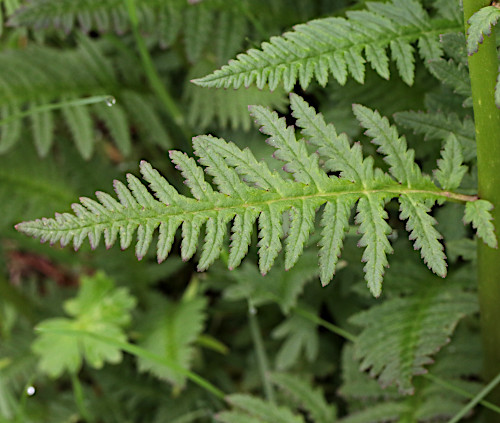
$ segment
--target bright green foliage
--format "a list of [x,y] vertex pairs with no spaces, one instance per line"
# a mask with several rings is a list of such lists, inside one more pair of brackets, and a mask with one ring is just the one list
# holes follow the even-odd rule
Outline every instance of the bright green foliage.
[[314,389],[313,386],[302,378],[284,373],[272,373],[271,378],[272,382],[299,403],[301,408],[306,411],[314,423],[332,423],[336,421],[336,411],[335,407],[327,403],[321,389]]
[[[189,368],[191,364],[195,350],[193,345],[203,329],[205,317],[206,300],[202,298],[183,299],[180,303],[176,303],[158,298],[151,298],[151,304],[150,313],[144,317],[143,336],[139,342],[140,346],[184,368]],[[139,357],[139,370],[148,371],[161,379],[167,380],[177,387],[185,387],[186,379],[178,373],[156,363],[147,360]]]
[[[425,366],[433,362],[431,356],[449,341],[449,337],[460,319],[478,311],[477,297],[469,292],[465,292],[459,287],[433,279],[420,280],[420,289],[413,291],[412,295],[387,299],[383,304],[374,306],[350,318],[351,322],[364,328],[355,341],[355,357],[361,360],[361,370],[370,370],[370,376],[376,376],[382,388],[396,383],[401,394],[413,394],[415,389],[412,380],[414,376],[425,373]],[[418,275],[412,275],[416,279]]]
[[75,334],[64,333],[64,331],[83,331],[99,334],[124,342],[127,338],[122,328],[129,324],[131,319],[130,312],[135,305],[135,300],[125,288],[115,288],[113,281],[102,273],[98,273],[91,277],[82,277],[80,290],[76,298],[65,302],[65,311],[72,318],[53,318],[41,322],[38,326],[41,333],[32,345],[33,351],[40,356],[40,369],[52,377],[58,377],[66,370],[72,373],[77,373],[80,369],[84,358],[91,367],[101,368],[105,362],[116,363],[120,362],[122,358],[122,353],[118,348],[89,337],[78,338]]
[[[0,273],[0,421],[31,423],[49,422],[150,423],[227,422],[236,423],[429,422],[449,421],[481,388],[482,353],[475,291],[478,244],[470,234],[475,231],[491,248],[497,245],[490,197],[478,197],[477,157],[466,41],[460,0],[237,0],[0,0],[0,191],[1,215]],[[102,298],[83,299],[84,285],[65,320],[61,308],[82,275],[101,268],[117,285],[129,287],[138,303],[131,320],[132,297],[102,281],[91,290]],[[82,252],[50,247],[23,237],[23,231],[50,243],[71,244]],[[203,79],[214,86],[241,87],[237,90],[199,87],[190,81],[224,67]],[[105,194],[107,182],[126,172],[135,173],[114,184],[115,194]],[[115,97],[113,108],[103,102],[79,107],[74,102]],[[99,343],[102,336],[127,352],[122,361],[118,349]],[[292,92],[289,102],[282,88],[302,92],[314,107]],[[48,331],[35,333],[32,326],[45,320]],[[269,140],[250,130],[254,119]],[[110,303],[121,313],[110,318],[105,310]],[[467,420],[481,420],[481,403]],[[37,389],[33,398],[26,395],[27,382]],[[55,218],[30,221],[58,210]],[[117,243],[124,249],[134,244],[135,251],[120,252]],[[141,158],[140,177],[133,164]]]
[[[190,259],[196,251],[201,228],[205,225],[205,237],[198,263],[199,271],[207,269],[220,254],[229,222],[233,221],[228,263],[230,268],[237,267],[247,253],[255,221],[259,228],[259,265],[262,275],[269,271],[282,247],[283,213],[289,211],[290,224],[285,242],[285,269],[291,268],[299,258],[314,226],[317,209],[324,205],[320,246],[320,275],[323,286],[332,279],[351,209],[357,201],[356,223],[362,236],[358,245],[365,248],[363,255],[365,278],[373,295],[380,296],[383,273],[388,264],[386,254],[393,252],[388,237],[391,231],[384,206],[391,198],[398,197],[401,207],[401,219],[408,219],[407,229],[430,269],[440,276],[446,275],[446,264],[439,233],[434,228],[435,220],[428,214],[435,201],[455,198],[460,201],[470,201],[474,199],[440,190],[414,163],[414,151],[407,149],[405,140],[385,118],[365,107],[355,106],[355,113],[387,161],[393,178],[374,166],[372,157],[363,159],[360,143],[350,146],[347,136],[337,135],[333,125],[329,125],[300,97],[291,95],[293,113],[306,138],[318,148],[319,155],[325,158],[324,169],[320,166],[317,155],[308,153],[304,140],[297,138],[293,127],[287,127],[285,121],[274,112],[259,106],[253,106],[250,111],[269,138],[268,143],[276,149],[273,157],[285,162],[284,169],[293,175],[295,181],[285,179],[254,158],[250,151],[237,148],[234,144],[209,136],[198,136],[193,141],[195,153],[219,191],[215,191],[205,179],[203,169],[185,154],[172,150],[170,157],[184,178],[194,198],[181,195],[146,162],[141,162],[141,173],[155,195],[156,199],[134,175],[127,175],[128,187],[116,180],[114,185],[119,201],[102,192],[96,193],[99,203],[86,197],[73,206],[74,215],[68,213],[58,214],[53,218],[18,224],[17,229],[51,243],[72,244],[77,250],[87,236],[93,249],[98,245],[103,233],[107,248],[114,244],[119,233],[121,248],[128,248],[137,229],[136,255],[140,259],[146,254],[155,231],[159,227],[157,254],[159,263],[166,258],[171,248],[177,228],[182,225],[181,255],[184,260]],[[325,171],[342,173],[340,177],[328,176]]]
[[[414,80],[414,48],[413,43],[418,42],[419,55],[426,61],[440,57],[442,52],[438,39],[439,34],[461,31],[460,23],[454,20],[432,19],[417,0],[393,0],[385,3],[371,2],[366,4],[367,10],[346,12],[347,18],[327,18],[314,20],[294,27],[294,31],[285,33],[282,37],[272,37],[269,42],[262,43],[261,50],[252,49],[240,55],[219,70],[193,82],[206,87],[232,87],[237,88],[243,85],[247,87],[254,83],[261,88],[267,83],[272,91],[282,81],[286,91],[291,91],[297,80],[305,90],[314,78],[322,85],[326,85],[330,74],[341,84],[345,84],[349,74],[360,83],[364,81],[366,61],[383,78],[388,79],[390,75],[389,64],[391,58],[396,64],[400,76],[408,85],[412,85]],[[390,60],[386,48],[390,48]]]
[[464,219],[464,223],[472,223],[472,226],[477,229],[478,236],[483,239],[486,244],[492,248],[497,248],[498,244],[497,238],[495,234],[495,229],[492,222],[492,218],[489,212],[491,211],[493,206],[488,202],[484,200],[479,200],[470,204],[466,204]]
[[467,45],[467,51],[469,55],[471,55],[477,52],[480,44],[484,41],[484,36],[490,36],[493,26],[497,23],[500,18],[500,9],[495,6],[488,6],[481,9],[472,16],[469,20],[470,26],[468,30]]
[[287,408],[277,406],[263,400],[248,395],[234,394],[225,399],[234,409],[234,411],[226,411],[222,412],[217,415],[217,421],[224,423],[304,423],[304,420],[301,416],[295,415]]
[[433,174],[443,189],[450,190],[454,190],[458,188],[462,181],[463,177],[467,170],[467,167],[462,164],[463,158],[460,144],[459,143],[454,135],[450,133],[442,152],[442,159],[438,160],[438,170]]

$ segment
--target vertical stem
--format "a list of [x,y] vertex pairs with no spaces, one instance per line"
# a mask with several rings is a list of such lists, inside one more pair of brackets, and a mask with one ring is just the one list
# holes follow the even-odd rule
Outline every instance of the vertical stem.
[[[477,148],[478,176],[479,183],[478,192],[480,197],[489,201],[494,205],[493,216],[496,227],[500,229],[500,111],[495,107],[494,96],[495,86],[498,70],[498,60],[494,30],[492,35],[485,38],[477,53],[469,57],[469,66],[473,100]],[[478,284],[481,319],[481,326],[484,354],[484,375],[487,381],[492,380],[500,371],[500,331],[498,325],[500,321],[500,250],[493,249],[479,241],[478,250]],[[490,0],[463,0],[466,32],[469,26],[467,22],[471,16],[481,8],[490,5]],[[497,386],[488,399],[500,406],[500,390]],[[491,422],[500,422],[500,416],[492,417]]]
[[79,379],[76,373],[71,372],[71,380],[73,389],[74,397],[77,407],[83,420],[87,423],[91,423],[95,421],[85,404],[85,401],[82,386]]
[[143,38],[139,31],[139,21],[136,7],[135,0],[126,0],[127,10],[131,24],[132,30],[140,55],[144,70],[148,79],[150,86],[161,101],[169,115],[180,129],[185,137],[190,138],[189,130],[186,127],[184,117],[176,102],[165,88],[155,68],[152,60]]
[[249,316],[249,324],[252,338],[254,345],[257,358],[257,362],[263,385],[266,398],[269,402],[274,403],[275,401],[275,397],[273,388],[269,378],[269,367],[267,357],[265,351],[261,333],[256,314],[256,309],[249,302],[248,318]]

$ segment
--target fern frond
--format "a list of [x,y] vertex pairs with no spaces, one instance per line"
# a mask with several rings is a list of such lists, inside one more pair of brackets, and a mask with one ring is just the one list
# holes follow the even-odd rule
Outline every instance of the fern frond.
[[[219,62],[225,62],[240,48],[248,29],[246,16],[240,13],[237,6],[223,4],[217,0],[205,0],[201,2],[191,2],[180,0],[173,0],[166,2],[159,0],[149,0],[138,3],[137,11],[138,27],[147,31],[152,40],[157,41],[162,48],[170,46],[182,33],[186,56],[192,64],[198,61],[212,43],[207,41],[215,38],[215,52]],[[130,18],[124,2],[115,0],[88,0],[77,2],[65,0],[43,0],[39,2],[26,2],[10,17],[8,25],[18,27],[26,27],[35,30],[56,28],[68,33],[80,28],[85,34],[95,30],[102,33],[111,32],[121,35],[131,29]]]
[[[474,202],[475,198],[440,189],[413,163],[413,154],[386,119],[368,109],[360,109],[360,118],[377,144],[381,145],[396,179],[375,167],[373,157],[363,158],[360,144],[350,146],[346,136],[336,136],[333,126],[329,126],[301,99],[292,95],[292,107],[303,132],[326,158],[324,169],[315,154],[308,153],[304,140],[298,140],[293,127],[287,127],[285,121],[269,110],[254,105],[251,110],[263,132],[271,136],[268,142],[276,149],[274,157],[285,162],[285,170],[292,173],[295,180],[285,179],[262,162],[258,162],[248,150],[241,150],[231,143],[208,136],[197,136],[193,142],[195,153],[204,169],[184,153],[172,151],[169,156],[182,175],[193,197],[182,196],[145,161],[140,166],[143,177],[150,185],[153,195],[135,177],[127,175],[128,186],[116,181],[114,185],[119,202],[107,194],[96,193],[99,202],[85,198],[73,206],[74,214],[58,214],[52,219],[42,219],[17,225],[18,230],[46,241],[66,245],[71,242],[77,250],[87,236],[94,248],[103,234],[107,247],[115,243],[119,233],[121,248],[128,248],[137,230],[136,256],[141,259],[152,241],[153,233],[159,228],[157,255],[159,261],[164,260],[171,248],[175,232],[182,225],[181,257],[186,261],[196,253],[200,231],[205,227],[205,236],[198,264],[199,270],[205,270],[220,255],[228,223],[233,222],[229,262],[231,268],[238,265],[247,252],[256,220],[259,234],[259,268],[263,275],[269,271],[282,247],[283,215],[286,211],[290,219],[285,246],[285,268],[291,268],[300,256],[313,228],[317,210],[324,206],[322,222],[320,259],[322,283],[326,285],[333,276],[351,209],[357,201],[356,223],[362,236],[359,245],[366,248],[363,254],[366,280],[374,296],[380,296],[383,272],[388,263],[386,255],[393,251],[387,235],[392,231],[386,220],[385,204],[392,198],[399,198],[402,218],[408,217],[408,229],[428,266],[443,277],[446,267],[438,233],[428,212],[435,201]],[[472,222],[481,225],[489,215],[489,211],[481,207],[481,219]],[[205,172],[210,175],[217,190],[204,178]],[[340,171],[342,176],[328,176],[327,171]]]
[[128,18],[125,7],[120,1],[112,0],[105,1],[91,0],[76,3],[69,0],[57,1],[45,0],[38,2],[27,2],[10,18],[9,24],[15,26],[31,26],[36,29],[46,28],[52,26],[59,28],[69,33],[77,22],[83,31],[87,32],[94,28],[102,31],[106,31],[112,29],[118,33],[122,33],[128,26]]
[[458,288],[437,286],[435,281],[422,281],[422,288],[409,297],[389,299],[382,304],[352,317],[351,322],[364,328],[355,343],[355,355],[361,362],[361,370],[370,369],[370,374],[377,377],[382,387],[396,383],[402,394],[411,394],[415,391],[412,382],[413,376],[424,373],[426,364],[432,363],[431,356],[449,341],[449,337],[460,319],[477,311],[478,306],[474,294],[465,292]]
[[[144,116],[141,124],[148,127],[149,135],[161,125],[157,111],[149,104],[141,108],[134,109],[144,96],[123,85],[114,71],[113,63],[104,56],[106,44],[82,39],[77,49],[59,50],[47,47],[31,46],[21,50],[4,51],[0,56],[0,66],[2,70],[0,77],[0,120],[9,119],[6,123],[0,121],[0,152],[7,152],[20,139],[23,115],[30,112],[34,142],[41,157],[47,155],[54,141],[54,122],[57,111],[52,109],[58,107],[77,146],[83,157],[88,159],[92,154],[95,141],[95,117],[102,122],[123,154],[130,154],[131,144],[129,127],[126,117],[130,116],[134,121]],[[112,108],[101,105],[88,106],[72,104],[81,99],[84,104],[87,96],[103,97],[111,94],[119,100]],[[163,144],[169,146],[168,137],[163,128],[160,136],[150,137],[154,139],[159,138]],[[136,81],[132,80],[128,83],[137,90]]]
[[427,61],[441,56],[442,52],[437,38],[439,34],[461,31],[460,22],[437,19],[431,19],[420,3],[414,0],[392,0],[386,3],[367,2],[368,10],[347,12],[347,19],[334,17],[314,20],[294,27],[294,31],[285,33],[282,37],[272,37],[269,42],[262,43],[261,50],[252,49],[238,56],[220,69],[209,75],[194,81],[196,84],[207,87],[232,87],[237,88],[243,85],[247,87],[255,83],[260,89],[267,83],[272,91],[282,82],[286,91],[290,91],[298,80],[303,89],[307,88],[313,78],[322,85],[326,85],[330,74],[341,84],[345,83],[349,74],[360,83],[364,82],[365,66],[367,60],[379,76],[389,79],[389,59],[386,49],[390,48],[392,61],[395,61],[400,75],[408,85],[412,85],[414,77],[414,48],[412,43],[419,42],[419,55]]
[[225,10],[219,14],[216,26],[217,29],[215,41],[215,51],[217,59],[217,63],[221,65],[225,63],[239,51],[243,43],[247,28],[247,23],[242,13],[235,14]]
[[213,28],[213,15],[208,7],[206,7],[206,2],[201,2],[198,4],[193,4],[185,10],[185,35],[186,53],[188,60],[194,63],[198,61],[206,44],[208,43],[210,34]]

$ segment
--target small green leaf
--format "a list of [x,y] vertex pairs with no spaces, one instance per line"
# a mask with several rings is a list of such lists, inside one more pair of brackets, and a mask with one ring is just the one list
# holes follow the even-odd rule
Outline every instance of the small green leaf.
[[479,237],[489,246],[492,248],[498,248],[498,243],[493,224],[492,222],[493,218],[490,213],[494,206],[489,202],[485,200],[478,200],[473,202],[467,202],[465,207],[464,222],[467,223],[472,223],[473,228],[475,228]]
[[468,30],[467,45],[467,50],[469,55],[472,55],[478,51],[479,46],[483,41],[485,36],[491,36],[492,28],[500,18],[500,9],[494,6],[487,6],[482,8],[471,16],[468,22],[470,26]]
[[461,147],[456,137],[451,133],[447,139],[443,152],[441,152],[442,158],[437,161],[438,167],[434,175],[444,190],[454,190],[458,188],[467,170],[466,166],[462,165],[463,159]]
[[278,370],[285,370],[289,368],[300,361],[301,353],[303,351],[308,362],[313,362],[317,357],[319,345],[319,338],[316,328],[316,324],[297,314],[290,317],[272,331],[272,337],[276,339],[285,339],[285,340],[278,352],[276,358],[276,366]]
[[130,311],[135,305],[135,300],[125,288],[115,288],[113,281],[100,272],[91,277],[82,277],[80,289],[76,298],[66,301],[64,305],[65,311],[73,318],[55,318],[42,321],[36,328],[41,332],[32,345],[33,350],[40,358],[40,369],[52,377],[58,377],[66,370],[72,373],[78,372],[84,358],[93,368],[101,368],[105,362],[116,363],[121,362],[122,354],[119,348],[93,338],[64,334],[64,330],[73,331],[84,331],[97,334],[105,335],[123,343],[127,338],[122,328],[129,324],[131,319]]
[[[206,299],[198,297],[185,299],[177,303],[172,302],[159,297],[151,298],[151,307],[149,307],[149,314],[143,319],[144,325],[143,331],[144,335],[139,342],[139,346],[150,352],[162,357],[182,368],[189,369],[195,352],[194,342],[203,330],[205,315]],[[178,387],[183,387],[186,382],[186,378],[178,372],[145,358],[139,357],[138,362],[140,371],[147,371],[159,378],[170,382]]]

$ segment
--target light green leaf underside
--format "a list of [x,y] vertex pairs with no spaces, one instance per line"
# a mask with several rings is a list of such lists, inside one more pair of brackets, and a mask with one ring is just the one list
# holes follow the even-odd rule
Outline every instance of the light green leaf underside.
[[442,152],[442,159],[438,160],[438,169],[435,173],[435,176],[443,189],[454,190],[458,188],[467,170],[466,166],[462,165],[463,161],[462,149],[456,137],[452,134],[450,134],[445,144],[445,146]]
[[464,220],[465,223],[472,223],[472,225],[477,231],[477,235],[489,246],[493,248],[498,248],[498,243],[490,212],[493,208],[493,205],[487,201],[483,200],[479,200],[469,204],[466,204]]
[[196,84],[207,87],[235,87],[255,85],[262,89],[267,83],[272,91],[282,82],[286,91],[291,91],[297,81],[304,90],[314,79],[324,86],[331,74],[341,85],[345,83],[349,74],[358,82],[363,83],[367,61],[382,78],[389,79],[389,64],[388,47],[401,77],[408,85],[412,85],[414,78],[414,43],[418,42],[419,54],[426,61],[440,57],[443,53],[439,41],[439,34],[462,31],[460,22],[451,20],[431,19],[420,3],[415,0],[393,0],[386,3],[367,2],[367,10],[346,12],[347,18],[331,17],[315,20],[294,27],[292,31],[263,43],[260,50],[252,49],[232,60],[220,69],[202,78],[194,80]]
[[[276,150],[274,157],[284,162],[284,169],[292,175],[294,180],[282,176],[257,160],[248,149],[241,150],[233,144],[211,136],[198,136],[192,142],[199,163],[179,151],[172,151],[169,156],[184,178],[192,197],[182,195],[146,162],[141,162],[140,171],[150,190],[135,176],[127,175],[127,185],[115,180],[114,187],[118,200],[102,192],[95,193],[98,201],[81,197],[81,204],[73,204],[73,213],[56,214],[55,218],[21,223],[16,229],[51,243],[72,244],[77,250],[87,237],[92,247],[96,248],[102,236],[107,247],[113,246],[119,235],[121,248],[128,248],[137,232],[136,254],[140,260],[145,255],[157,231],[157,259],[161,262],[168,256],[177,230],[181,232],[181,256],[186,261],[197,252],[200,235],[204,235],[198,263],[199,270],[206,270],[221,254],[230,224],[231,234],[228,265],[231,269],[238,266],[247,253],[256,225],[259,234],[258,251],[260,272],[267,274],[282,248],[282,238],[286,235],[284,253],[285,268],[290,268],[296,263],[315,228],[317,212],[321,213],[319,263],[322,285],[327,284],[333,277],[352,210],[356,207],[356,219],[361,237],[359,245],[364,248],[363,259],[367,284],[374,295],[380,295],[384,270],[388,265],[387,256],[393,251],[388,236],[392,231],[386,220],[385,204],[393,198],[400,199],[402,219],[408,219],[407,229],[428,266],[441,277],[447,272],[439,234],[434,227],[435,221],[428,212],[436,200],[473,201],[475,197],[468,197],[439,189],[415,164],[413,151],[407,149],[406,143],[386,118],[362,106],[355,107],[358,117],[387,161],[391,176],[375,166],[373,157],[363,158],[361,144],[351,145],[345,135],[337,135],[333,125],[329,125],[300,97],[291,95],[292,110],[304,137],[313,145],[324,160],[308,151],[306,142],[275,113],[258,106],[252,107],[252,114],[269,138],[269,142]],[[487,208],[469,209],[472,221],[489,237],[489,229],[483,227],[491,217]],[[205,178],[205,172],[209,175],[216,189]],[[339,172],[340,176],[329,175],[325,172]],[[289,218],[289,225],[284,225],[284,216]]]

